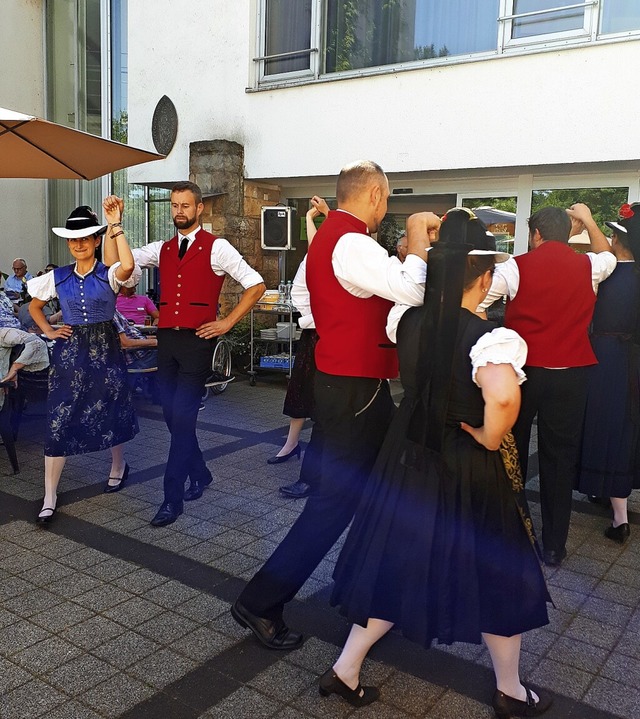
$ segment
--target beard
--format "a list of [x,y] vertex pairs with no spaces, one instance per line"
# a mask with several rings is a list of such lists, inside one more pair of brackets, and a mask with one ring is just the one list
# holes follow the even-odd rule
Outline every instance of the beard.
[[190,227],[195,223],[196,219],[195,213],[192,217],[185,215],[176,216],[173,219],[174,226],[178,229],[184,229]]

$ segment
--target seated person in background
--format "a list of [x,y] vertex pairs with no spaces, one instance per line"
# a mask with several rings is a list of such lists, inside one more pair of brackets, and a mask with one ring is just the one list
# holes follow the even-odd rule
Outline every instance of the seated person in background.
[[13,303],[4,291],[0,291],[0,327],[9,327],[19,329],[22,327],[16,314]]
[[32,279],[32,275],[27,272],[27,262],[22,258],[15,258],[12,264],[13,274],[6,279],[4,288],[7,295],[11,300],[15,302],[20,300],[23,294],[26,294],[26,284],[27,280]]
[[121,346],[124,352],[127,370],[157,368],[157,339],[154,337],[146,337],[135,327],[129,324],[128,319],[116,309],[113,320],[119,337]]
[[[41,333],[29,312],[30,301],[21,305],[18,310],[17,317],[20,324],[21,328],[28,332]],[[47,320],[51,324],[56,324],[61,318],[61,314],[57,305],[57,298],[54,298],[43,307],[43,311]]]
[[[18,371],[22,370],[34,372],[46,369],[49,365],[49,356],[46,343],[40,338],[32,334],[16,328],[8,327],[0,327],[0,377],[2,382],[17,382]],[[9,361],[12,349],[23,344],[24,348],[13,362]],[[4,394],[0,392],[0,408],[4,398]]]
[[151,317],[155,325],[159,316],[159,311],[149,297],[136,294],[136,285],[135,280],[129,280],[130,284],[126,284],[122,286],[116,300],[116,308],[127,320],[132,321],[136,324],[141,325],[145,324],[147,316]]

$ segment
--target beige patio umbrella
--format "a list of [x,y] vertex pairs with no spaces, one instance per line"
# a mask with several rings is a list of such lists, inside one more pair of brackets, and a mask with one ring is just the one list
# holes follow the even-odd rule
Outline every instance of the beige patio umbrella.
[[163,159],[163,155],[135,148],[38,118],[0,107],[0,178],[84,179],[88,180],[108,174],[119,169],[154,160]]

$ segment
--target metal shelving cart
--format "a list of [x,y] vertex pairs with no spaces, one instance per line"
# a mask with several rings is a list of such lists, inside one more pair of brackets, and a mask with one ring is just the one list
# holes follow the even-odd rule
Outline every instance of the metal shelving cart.
[[[272,303],[260,302],[252,308],[250,315],[250,366],[249,373],[251,386],[255,386],[258,369],[280,372],[286,372],[287,379],[290,379],[294,356],[294,344],[296,340],[297,323],[293,316],[298,312],[291,302],[280,302]],[[288,325],[287,336],[279,338],[276,330],[276,336],[267,338],[256,336],[255,315],[260,313],[274,315],[284,319],[284,323],[278,323]],[[268,354],[267,350],[273,348],[280,350],[276,355]],[[256,363],[259,348],[266,350]]]

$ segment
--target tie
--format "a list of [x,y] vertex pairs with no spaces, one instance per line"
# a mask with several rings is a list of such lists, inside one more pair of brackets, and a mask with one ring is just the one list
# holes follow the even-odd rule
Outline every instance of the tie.
[[180,244],[178,256],[181,260],[185,254],[187,250],[188,242],[188,237],[184,237],[183,236]]

